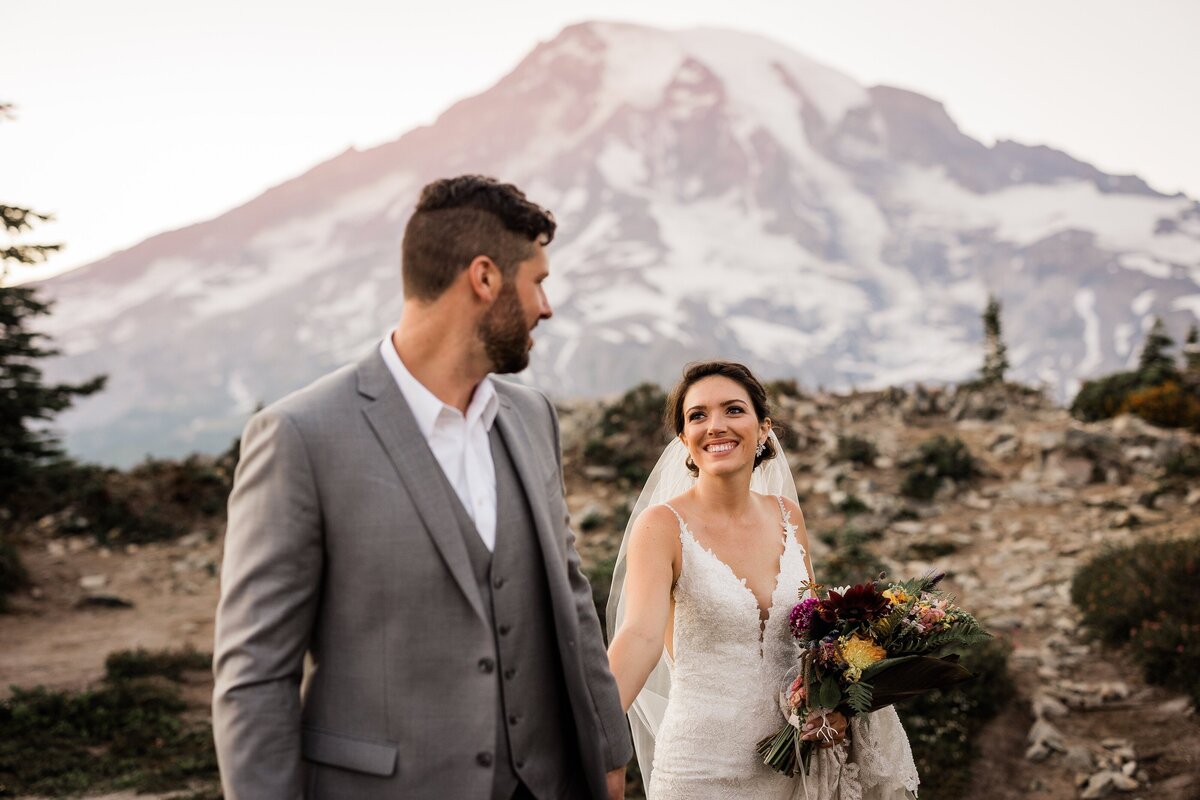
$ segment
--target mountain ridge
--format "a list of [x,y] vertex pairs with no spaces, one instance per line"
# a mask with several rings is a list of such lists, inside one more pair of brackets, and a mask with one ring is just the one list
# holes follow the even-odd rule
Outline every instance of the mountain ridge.
[[443,175],[477,171],[511,180],[559,218],[559,234],[550,250],[555,318],[539,328],[528,380],[565,396],[605,394],[645,380],[666,383],[688,359],[717,356],[742,359],[764,374],[832,388],[962,380],[979,366],[980,312],[990,291],[1002,299],[1015,378],[1049,385],[1061,400],[1083,378],[1127,365],[1152,315],[1163,314],[1173,329],[1200,315],[1200,205],[1183,195],[1162,195],[1136,176],[1110,176],[1056,148],[1000,141],[988,146],[964,134],[940,102],[894,86],[866,87],[764,36],[707,29],[668,31],[621,23],[581,23],[540,44],[489,89],[449,106],[435,121],[371,149],[346,151],[216,218],[164,234],[42,285],[59,306],[46,328],[67,351],[49,370],[57,378],[109,372],[110,389],[61,417],[70,448],[87,457],[124,464],[143,455],[222,449],[258,401],[270,401],[366,351],[400,315],[399,241],[421,185]]

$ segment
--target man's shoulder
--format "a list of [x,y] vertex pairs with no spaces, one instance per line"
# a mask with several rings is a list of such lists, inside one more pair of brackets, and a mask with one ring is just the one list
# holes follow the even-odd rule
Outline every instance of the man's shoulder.
[[339,410],[352,408],[352,401],[357,395],[357,364],[348,364],[322,376],[305,386],[268,405],[259,413],[263,415],[284,417],[301,426],[308,422],[327,419],[330,414]]
[[544,415],[550,412],[552,406],[544,393],[537,389],[508,379],[492,376],[492,381],[498,396],[503,400],[507,400],[521,413]]

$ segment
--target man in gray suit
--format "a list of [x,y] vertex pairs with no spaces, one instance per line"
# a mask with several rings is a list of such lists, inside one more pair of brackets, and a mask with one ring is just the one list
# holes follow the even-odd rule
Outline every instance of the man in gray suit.
[[399,326],[369,355],[257,413],[247,426],[229,510],[215,648],[214,731],[226,799],[235,800],[404,798],[408,800],[622,798],[625,770],[632,748],[591,597],[567,521],[557,418],[542,393],[488,376],[525,369],[534,326],[552,313],[542,287],[549,266],[543,248],[555,234],[554,218],[512,186],[474,175],[425,186],[402,242],[405,305]]

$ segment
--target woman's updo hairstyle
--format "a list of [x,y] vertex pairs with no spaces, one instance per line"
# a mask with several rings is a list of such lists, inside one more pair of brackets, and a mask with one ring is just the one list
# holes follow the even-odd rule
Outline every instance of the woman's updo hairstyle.
[[[761,422],[770,416],[767,394],[762,384],[747,367],[740,363],[725,361],[693,362],[685,366],[682,377],[672,390],[666,403],[665,426],[679,436],[685,427],[683,404],[688,390],[696,383],[706,378],[716,376],[724,377],[737,383],[745,389],[753,407],[757,420]],[[765,440],[763,454],[755,456],[754,465],[755,469],[763,462],[775,457],[776,451],[772,438]],[[698,469],[689,456],[686,464],[693,476],[698,476]]]

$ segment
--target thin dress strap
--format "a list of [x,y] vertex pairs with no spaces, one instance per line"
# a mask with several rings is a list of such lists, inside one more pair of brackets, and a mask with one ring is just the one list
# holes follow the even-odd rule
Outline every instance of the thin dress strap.
[[669,509],[676,517],[681,527],[681,529],[685,527],[685,523],[682,517],[679,513],[671,504],[664,502],[663,505]]
[[785,531],[789,531],[791,526],[790,511],[786,507],[782,495],[777,495],[776,498],[780,507],[781,513],[781,523]]

